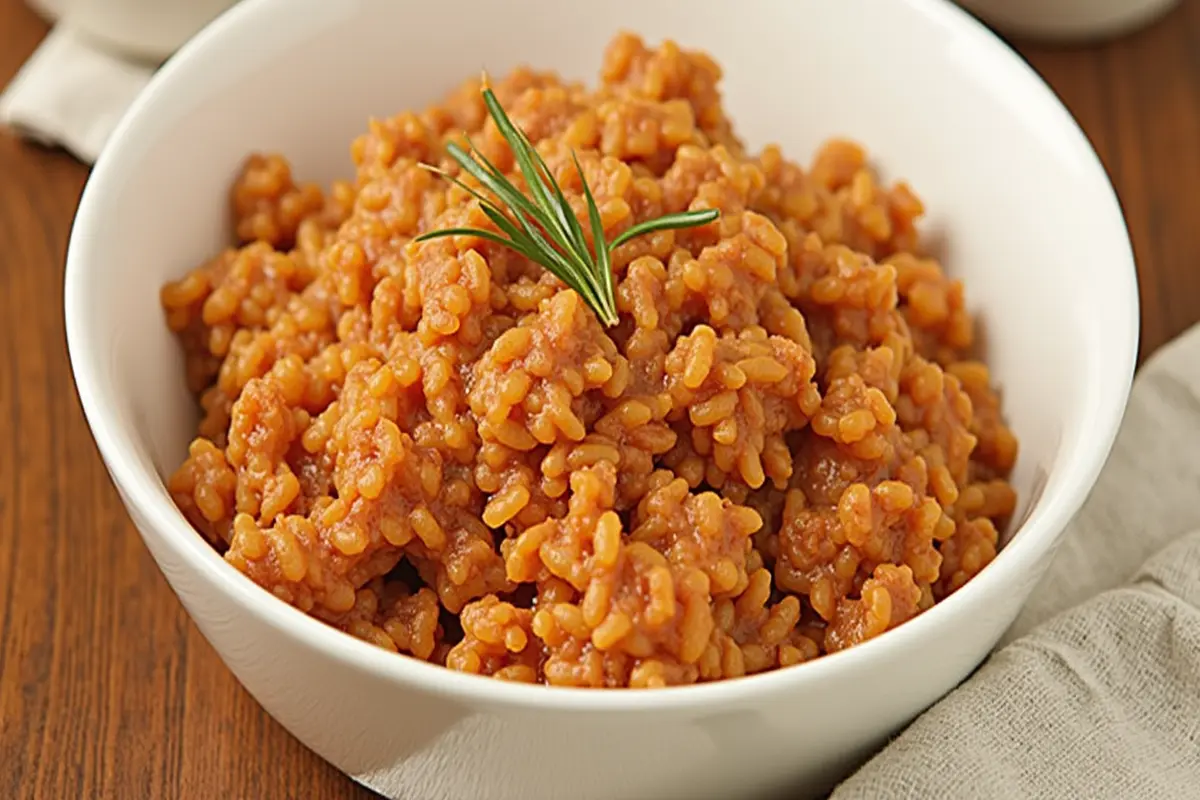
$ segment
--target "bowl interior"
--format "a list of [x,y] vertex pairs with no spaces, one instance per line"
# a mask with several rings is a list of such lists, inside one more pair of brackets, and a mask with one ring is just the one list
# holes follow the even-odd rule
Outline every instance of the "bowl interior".
[[[865,143],[886,176],[907,178],[929,208],[924,228],[952,273],[965,281],[969,303],[980,315],[989,362],[1004,391],[1005,411],[1023,446],[1014,481],[1022,497],[1018,521],[1030,521],[1081,500],[1102,460],[1124,401],[1135,346],[1136,300],[1128,242],[1117,204],[1090,148],[1052,95],[957,10],[937,0],[796,0],[694,0],[683,14],[678,5],[627,0],[585,5],[531,0],[418,3],[250,0],[177,55],[128,118],[87,189],[71,250],[68,283],[71,348],[81,390],[110,468],[118,452],[122,471],[165,478],[180,461],[193,431],[194,407],[184,388],[181,353],[164,325],[157,290],[227,243],[227,188],[242,158],[253,149],[287,154],[298,177],[323,181],[351,174],[348,145],[370,117],[421,107],[482,68],[498,74],[521,62],[593,81],[605,43],[620,28],[706,50],[725,67],[725,102],[738,131],[753,149],[773,141],[804,164],[824,138],[843,134]],[[171,502],[157,479],[154,502]]]

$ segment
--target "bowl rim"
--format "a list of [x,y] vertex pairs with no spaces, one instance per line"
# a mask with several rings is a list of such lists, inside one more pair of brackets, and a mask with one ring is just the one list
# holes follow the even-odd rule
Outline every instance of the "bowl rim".
[[67,345],[80,401],[99,451],[126,504],[140,511],[166,547],[258,621],[350,668],[366,671],[382,679],[462,701],[523,710],[612,712],[699,711],[815,686],[838,672],[882,662],[929,637],[946,621],[1011,585],[1048,553],[1095,483],[1115,439],[1125,409],[1135,366],[1139,331],[1139,308],[1135,261],[1120,203],[1100,160],[1078,124],[1056,94],[1014,50],[970,14],[946,0],[898,0],[935,25],[950,28],[974,48],[974,54],[1007,75],[1007,90],[1037,103],[1042,124],[1083,157],[1104,196],[1098,198],[1121,246],[1113,255],[1113,280],[1127,299],[1125,312],[1129,330],[1113,339],[1124,348],[1105,356],[1112,391],[1092,399],[1083,410],[1085,430],[1091,431],[1054,470],[1065,474],[1055,496],[1041,498],[1042,513],[1022,526],[993,562],[960,590],[908,622],[860,645],[795,666],[733,679],[647,691],[610,691],[513,683],[455,671],[411,657],[400,657],[336,629],[271,596],[222,559],[185,519],[163,491],[164,481],[154,470],[141,468],[134,455],[136,436],[113,422],[112,404],[98,385],[97,354],[88,335],[89,303],[89,242],[103,221],[103,196],[142,151],[142,120],[188,71],[192,58],[218,48],[227,32],[262,21],[287,0],[243,0],[221,15],[169,59],[133,103],[112,134],[83,191],[68,244],[64,282],[64,302]]

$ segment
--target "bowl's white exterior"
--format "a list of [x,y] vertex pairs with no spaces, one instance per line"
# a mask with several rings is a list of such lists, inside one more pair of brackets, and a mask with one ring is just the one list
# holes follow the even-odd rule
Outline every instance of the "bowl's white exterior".
[[[593,5],[537,0],[395,3],[382,0],[252,0],[234,8],[185,47],[161,72],[118,130],[84,193],[69,250],[66,283],[68,342],[81,398],[101,453],[146,544],[202,632],[253,696],[298,739],[351,775],[398,799],[741,797],[787,785],[802,797],[822,788],[971,672],[1008,626],[1045,567],[1064,525],[1082,502],[1107,454],[1125,403],[1136,350],[1137,300],[1132,257],[1120,210],[1097,158],[1061,104],[1020,60],[964,14],[941,0],[694,0],[687,4],[616,0]],[[194,419],[177,349],[158,312],[157,288],[201,259],[224,241],[227,184],[247,150],[277,149],[291,156],[299,175],[323,180],[349,173],[348,144],[368,117],[424,104],[481,67],[497,74],[523,59],[582,78],[595,75],[602,46],[619,26],[709,50],[725,65],[727,104],[741,132],[755,147],[773,139],[803,160],[826,135],[849,134],[866,141],[882,164],[910,179],[932,209],[927,227],[982,314],[990,358],[1024,449],[1015,479],[1021,492],[1020,530],[993,565],[948,601],[880,639],[802,667],[725,683],[652,692],[590,692],[511,685],[456,673],[384,652],[326,627],[266,595],[226,564],[186,525],[161,482],[182,458]]]

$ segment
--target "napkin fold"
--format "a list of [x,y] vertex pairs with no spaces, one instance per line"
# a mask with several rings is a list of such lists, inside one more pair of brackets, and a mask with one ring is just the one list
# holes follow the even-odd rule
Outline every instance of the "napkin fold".
[[1162,350],[1139,373],[1115,448],[1089,500],[1069,527],[1056,558],[1002,647],[965,683],[932,708],[833,793],[832,800],[971,800],[1111,798],[1118,800],[1187,800],[1200,794],[1200,484],[1200,326]]
[[[0,96],[0,124],[10,127],[23,137],[50,146],[61,146],[85,163],[94,163],[108,137],[128,107],[149,80],[154,70],[154,66],[128,61],[99,48],[69,28],[59,24],[50,32]],[[54,4],[43,3],[40,8],[47,14],[54,14]]]

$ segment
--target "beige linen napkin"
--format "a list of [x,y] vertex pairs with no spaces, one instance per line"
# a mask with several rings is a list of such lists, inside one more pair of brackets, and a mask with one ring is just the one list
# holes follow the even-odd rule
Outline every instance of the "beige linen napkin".
[[[50,146],[61,146],[85,164],[93,163],[125,111],[152,77],[154,67],[126,60],[97,46],[67,27],[56,26],[0,95],[0,124],[11,128],[20,136]],[[37,7],[50,15],[54,9],[42,0]]]
[[1117,800],[1183,800],[1200,797],[1200,328],[1193,329],[1158,354],[1140,371],[1116,446],[1092,495],[1067,532],[1064,545],[1001,649],[969,680],[926,713],[831,795],[833,800],[917,799],[922,800],[1113,798]]

